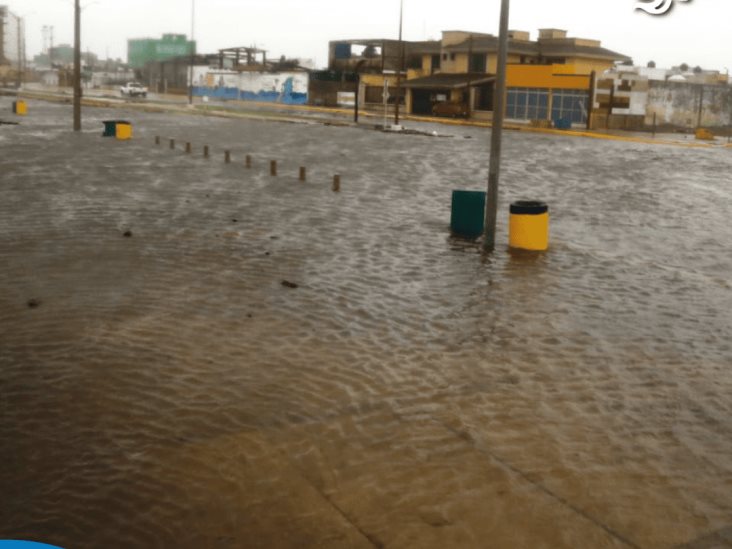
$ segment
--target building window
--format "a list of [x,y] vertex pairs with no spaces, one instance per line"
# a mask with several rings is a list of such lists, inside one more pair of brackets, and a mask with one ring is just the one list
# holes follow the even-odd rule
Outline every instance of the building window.
[[435,71],[440,69],[441,65],[440,55],[436,55],[432,55],[431,60],[431,71]]
[[476,88],[477,96],[477,103],[475,109],[483,111],[493,111],[494,99],[494,86],[492,83],[486,85],[480,86]]
[[486,54],[472,54],[470,62],[469,72],[477,72],[481,73],[486,71],[486,64],[487,58]]
[[455,61],[456,57],[456,54],[455,53],[451,53],[450,55],[450,59],[451,61]]
[[[365,93],[365,103],[376,103],[383,104],[384,100],[383,96],[384,88],[381,86],[366,86]],[[395,104],[397,93],[397,88],[389,86],[388,94],[389,92],[388,104]],[[399,101],[400,105],[405,105],[406,90],[402,87]]]
[[365,103],[383,103],[383,87],[377,86],[366,86],[365,91]]
[[445,62],[448,58],[448,54],[447,53],[443,53],[442,56],[442,58]]
[[406,68],[411,69],[421,69],[422,67],[422,59],[421,57],[417,55],[413,55],[408,58],[406,62]]
[[569,119],[573,123],[587,123],[588,92],[585,90],[554,90],[552,101],[552,120]]
[[549,90],[542,88],[510,88],[507,92],[507,98],[506,117],[510,119],[521,120],[544,120],[548,118],[548,106]]

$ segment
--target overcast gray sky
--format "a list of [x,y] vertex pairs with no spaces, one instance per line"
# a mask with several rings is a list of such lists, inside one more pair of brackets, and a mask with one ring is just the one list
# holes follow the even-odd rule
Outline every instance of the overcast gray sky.
[[[635,0],[511,0],[510,28],[531,31],[533,40],[539,27],[565,28],[573,36],[602,40],[604,46],[631,56],[639,65],[655,59],[659,67],[685,63],[723,71],[732,64],[732,0],[675,0],[675,8],[666,16],[652,16],[634,10]],[[255,45],[269,50],[271,56],[315,58],[320,66],[327,64],[327,44],[330,39],[397,37],[399,0],[196,0],[195,32],[200,51],[209,52],[226,47]],[[191,0],[83,0],[83,47],[103,56],[126,58],[126,39],[158,35],[164,33],[190,33]],[[497,34],[500,0],[405,0],[404,38],[411,40],[439,38],[440,31],[457,29]],[[55,43],[71,43],[73,36],[73,0],[0,0],[13,11],[27,18],[28,54],[39,53],[42,47],[42,25],[55,26]]]

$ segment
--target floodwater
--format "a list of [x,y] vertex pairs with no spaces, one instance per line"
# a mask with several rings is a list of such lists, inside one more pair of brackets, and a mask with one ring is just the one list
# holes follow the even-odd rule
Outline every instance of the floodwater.
[[[83,134],[72,134],[70,108],[30,101],[30,115],[18,126],[0,128],[0,538],[32,539],[69,548],[102,547],[654,548],[707,549],[732,546],[732,149],[697,149],[516,133],[505,134],[497,252],[486,258],[478,245],[449,237],[450,190],[485,188],[489,130],[427,126],[453,137],[394,135],[352,128],[87,109]],[[551,250],[541,255],[510,254],[505,245],[509,201],[542,198],[552,207]],[[135,125],[135,140],[125,143],[99,137],[104,118],[129,118]],[[269,176],[269,159],[279,160],[279,177]],[[341,174],[341,193],[329,190],[335,173]],[[307,166],[307,183],[296,181],[299,166]],[[223,149],[232,150],[232,164],[223,163]],[[201,156],[203,144],[211,145],[211,159]],[[190,157],[181,148],[186,140],[194,144]],[[244,168],[244,154],[252,155],[253,169]]]

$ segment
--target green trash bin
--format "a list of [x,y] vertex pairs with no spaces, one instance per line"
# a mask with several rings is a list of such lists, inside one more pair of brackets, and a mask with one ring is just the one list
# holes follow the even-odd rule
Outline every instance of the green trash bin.
[[482,191],[475,191],[453,190],[452,197],[451,230],[454,235],[465,238],[474,239],[483,234],[484,228],[485,209],[486,201],[486,192]]
[[103,137],[116,137],[117,129],[117,124],[125,124],[130,125],[129,121],[119,120],[103,120],[104,128]]

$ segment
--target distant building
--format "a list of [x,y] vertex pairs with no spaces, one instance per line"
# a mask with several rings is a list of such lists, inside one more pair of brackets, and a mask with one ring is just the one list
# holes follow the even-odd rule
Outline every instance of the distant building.
[[142,69],[146,64],[163,61],[177,57],[189,56],[195,53],[196,49],[196,42],[187,40],[186,35],[178,34],[165,34],[159,39],[150,38],[134,39],[128,40],[128,63],[131,68],[136,69]]
[[[42,53],[37,55],[33,58],[33,62],[36,67],[43,68],[55,67],[60,68],[72,67],[74,63],[74,47],[68,44],[60,44],[60,45],[50,48],[47,53]],[[82,66],[92,67],[98,65],[98,56],[85,50],[81,55]]]
[[301,66],[299,59],[287,59],[284,55],[277,60],[268,59],[266,50],[247,47],[235,47],[219,50],[217,64],[208,67],[196,66],[193,71],[193,95],[204,96],[225,100],[272,102],[294,105],[307,103],[308,94],[309,70]]
[[[352,71],[360,75],[359,96],[361,104],[376,108],[383,104],[384,89],[388,86],[388,104],[393,105],[398,99],[408,113],[430,115],[435,105],[442,102],[462,103],[473,117],[492,120],[493,98],[498,52],[498,37],[489,34],[460,31],[443,31],[441,41],[419,42],[404,42],[403,62],[398,40],[343,40],[330,43],[329,69],[333,72]],[[628,62],[629,57],[602,47],[600,41],[569,37],[566,31],[557,29],[540,29],[537,40],[532,41],[527,31],[509,31],[507,85],[507,118],[512,120],[545,122],[561,119],[567,123],[586,124],[590,113],[589,107],[594,75],[601,74],[619,62]],[[399,69],[403,71],[401,96],[397,99],[396,82]]]
[[0,77],[4,82],[8,79],[17,77],[24,60],[24,45],[25,41],[23,20],[18,16],[9,11],[8,6],[0,6]]
[[177,57],[155,62],[148,62],[143,69],[137,71],[141,79],[151,89],[161,93],[184,94],[188,93],[189,81],[192,72],[193,83],[192,92],[194,96],[204,96],[221,100],[229,100],[275,102],[286,104],[303,104],[307,102],[309,70],[301,65],[311,65],[311,60],[288,59],[283,56],[277,59],[268,59],[266,50],[248,47],[234,47],[218,50],[219,53]]
[[680,128],[710,127],[715,128],[725,127],[732,123],[732,89],[729,85],[727,76],[712,70],[689,70],[676,67],[668,69],[628,66],[621,65],[604,73],[597,83],[595,127],[614,129],[640,129],[653,125]]

